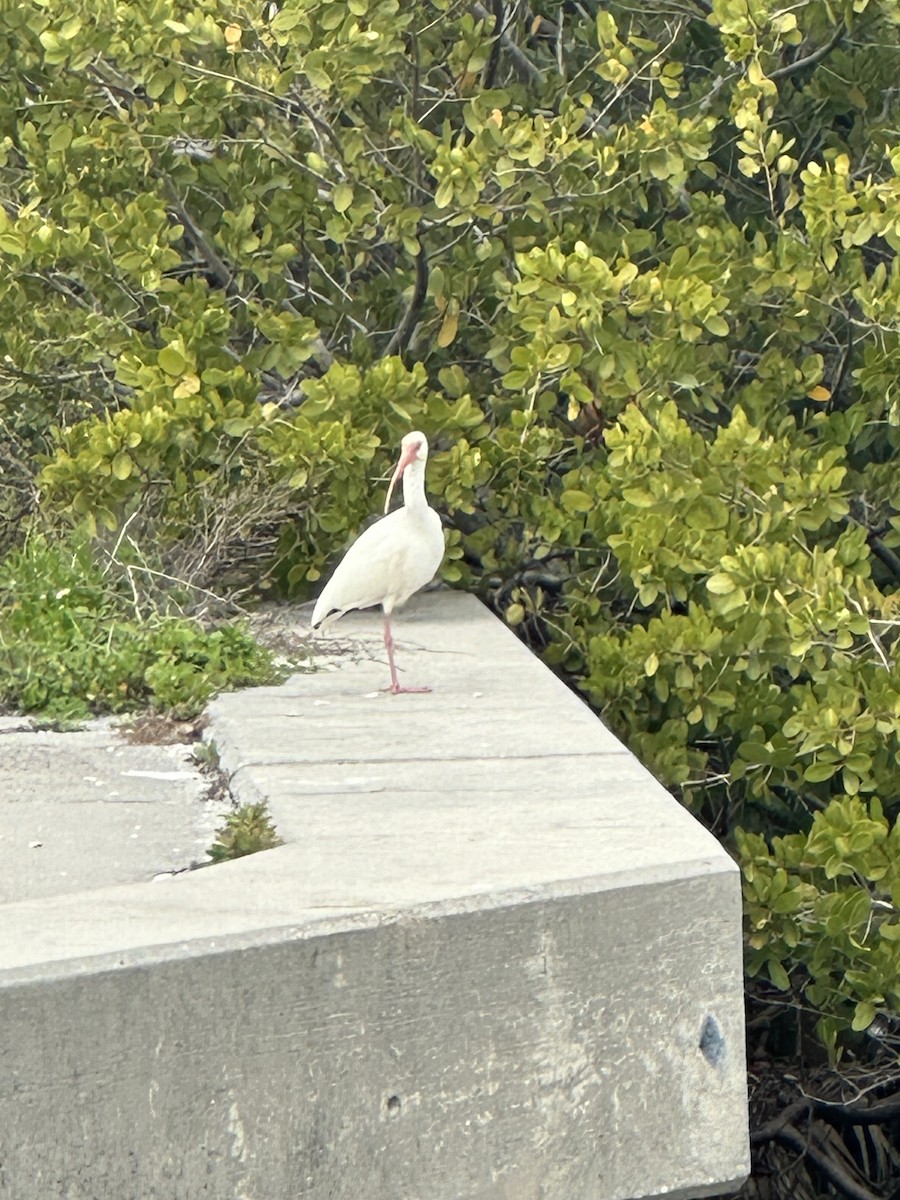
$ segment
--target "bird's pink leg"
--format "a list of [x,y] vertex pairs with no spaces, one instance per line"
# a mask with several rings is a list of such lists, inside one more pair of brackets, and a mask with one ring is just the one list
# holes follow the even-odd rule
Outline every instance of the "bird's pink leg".
[[391,686],[387,690],[393,694],[410,693],[428,693],[432,689],[428,687],[404,687],[400,685],[395,666],[393,651],[393,639],[390,624],[390,615],[385,613],[384,642],[388,655],[391,678]]

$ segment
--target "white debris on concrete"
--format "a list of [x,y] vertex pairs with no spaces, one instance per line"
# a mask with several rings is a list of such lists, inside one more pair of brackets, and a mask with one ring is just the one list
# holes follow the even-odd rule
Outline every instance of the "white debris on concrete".
[[[208,860],[205,852],[221,822],[222,803],[208,804],[204,798],[210,783],[193,762],[191,744],[130,744],[111,720],[99,719],[74,732],[57,732],[39,728],[23,718],[0,718],[0,905],[113,885],[148,881],[161,872],[171,873]],[[21,852],[40,849],[40,854]]]

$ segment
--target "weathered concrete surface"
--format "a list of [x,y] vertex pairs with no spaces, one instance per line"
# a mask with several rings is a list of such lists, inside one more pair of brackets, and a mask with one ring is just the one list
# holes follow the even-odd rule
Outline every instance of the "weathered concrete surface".
[[0,1195],[22,1200],[195,1200],[383,1200],[599,1200],[712,1194],[740,1182],[748,1166],[738,876],[726,854],[617,743],[587,709],[469,597],[428,595],[397,621],[398,663],[433,695],[379,695],[387,668],[364,657],[378,624],[359,618],[364,651],[342,667],[217,701],[210,728],[241,800],[266,795],[287,844],[271,853],[167,880],[0,907]]
[[91,721],[86,728],[64,734],[35,728],[25,718],[0,718],[0,905],[115,884],[145,880],[204,861],[220,821],[221,802],[206,802],[207,783],[191,758],[190,745],[138,745],[129,743],[111,720]]

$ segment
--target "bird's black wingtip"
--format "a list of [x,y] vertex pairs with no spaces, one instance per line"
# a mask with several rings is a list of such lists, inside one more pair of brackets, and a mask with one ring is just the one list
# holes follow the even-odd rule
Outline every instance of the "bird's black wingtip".
[[317,620],[311,620],[310,626],[311,630],[316,631],[322,628],[325,623],[332,617],[336,615],[341,615],[341,609],[333,607],[324,612]]

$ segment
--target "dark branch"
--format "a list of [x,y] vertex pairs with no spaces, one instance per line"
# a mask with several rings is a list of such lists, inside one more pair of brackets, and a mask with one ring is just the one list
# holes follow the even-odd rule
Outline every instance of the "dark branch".
[[857,1125],[869,1125],[882,1124],[900,1118],[900,1098],[870,1106],[863,1106],[817,1100],[815,1104],[815,1111],[824,1119],[834,1123]]
[[899,581],[900,579],[900,559],[875,533],[868,533],[867,542],[873,552]]
[[494,28],[493,32],[494,38],[489,59],[486,65],[482,81],[482,85],[485,90],[493,89],[496,79],[499,65],[505,15],[503,4],[503,0],[492,0],[492,4],[494,19]]
[[772,1140],[780,1133],[782,1129],[796,1118],[810,1112],[812,1101],[804,1098],[795,1101],[779,1112],[775,1118],[751,1134],[751,1145],[764,1144]]
[[402,320],[384,350],[383,357],[402,352],[406,349],[423,308],[428,286],[429,272],[426,252],[420,228],[418,232],[419,242],[419,250],[415,260],[416,268],[415,284],[412,297]]
[[838,44],[842,39],[845,33],[845,27],[843,22],[839,22],[831,38],[825,43],[809,54],[771,72],[769,78],[774,81],[788,77],[808,67],[814,66],[829,54]]
[[234,280],[233,275],[207,238],[200,226],[195,222],[185,207],[168,177],[163,176],[162,180],[168,201],[186,232],[205,262],[213,278],[226,293],[232,294],[234,289]]
[[840,1192],[851,1200],[884,1200],[881,1196],[871,1191],[855,1180],[840,1163],[814,1145],[792,1125],[788,1124],[775,1134],[775,1139],[803,1154]]
[[343,161],[343,146],[328,121],[316,114],[302,98],[295,87],[288,98],[290,102],[304,115],[313,127],[327,138],[340,161]]
[[[538,85],[543,84],[543,74],[531,61],[514,41],[504,32],[500,32],[499,41],[517,69],[520,75],[524,76],[528,82]],[[478,19],[487,22],[491,21],[491,15],[481,3],[474,3],[471,9]]]
[[847,338],[837,373],[830,386],[833,399],[838,404],[840,397],[840,392],[851,363],[854,349],[853,325],[848,320],[847,329]]
[[414,68],[410,94],[409,110],[411,119],[414,123],[418,122],[419,97],[421,84],[421,67],[418,38],[414,32],[411,36],[410,47]]

